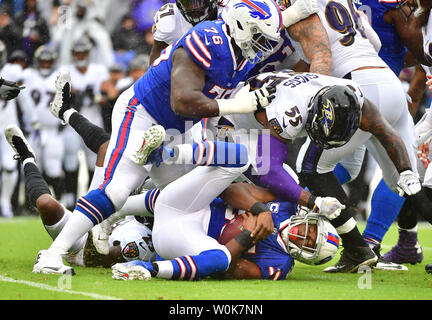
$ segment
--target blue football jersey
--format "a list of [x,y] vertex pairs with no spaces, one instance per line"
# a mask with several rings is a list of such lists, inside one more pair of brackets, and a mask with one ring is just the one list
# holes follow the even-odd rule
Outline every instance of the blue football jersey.
[[[279,232],[281,223],[296,213],[297,205],[290,202],[276,200],[266,204],[272,213],[274,225],[274,232],[266,239],[258,243],[242,254],[242,257],[255,263],[261,271],[263,279],[280,280],[284,280],[288,276],[294,265],[294,259],[288,253]],[[211,215],[209,224],[208,235],[218,240],[222,231],[224,226],[231,221],[227,218],[227,208],[225,202],[219,198],[211,203]],[[234,210],[229,215],[235,215],[238,211]]]
[[382,44],[382,46],[379,52],[379,56],[383,59],[396,75],[399,76],[400,71],[402,70],[407,49],[402,42],[396,31],[395,27],[385,22],[382,16],[389,10],[394,9],[398,6],[399,2],[398,0],[356,0],[355,3],[358,9],[364,11],[370,15],[371,23],[372,27],[378,35]]
[[264,61],[257,64],[255,66],[248,75],[248,78],[253,77],[261,73],[270,72],[276,71],[276,67],[286,59],[288,55],[295,51],[290,40],[286,28],[280,32],[281,37],[281,41],[277,45],[274,52],[267,58]]
[[164,50],[159,57],[148,70],[134,85],[135,94],[138,100],[155,120],[167,129],[172,128],[184,133],[185,129],[185,121],[197,122],[201,119],[181,117],[175,114],[171,108],[170,98],[171,84],[172,56],[175,50],[182,47],[190,56],[205,72],[205,84],[203,92],[208,98],[218,98],[227,97],[240,82],[245,80],[249,71],[255,66],[241,56],[236,60],[231,43],[231,38],[227,33],[227,27],[222,19],[214,21],[205,21],[195,26],[175,42]]

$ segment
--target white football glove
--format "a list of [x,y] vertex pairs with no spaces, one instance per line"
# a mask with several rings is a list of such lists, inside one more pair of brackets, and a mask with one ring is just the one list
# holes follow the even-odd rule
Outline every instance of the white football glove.
[[219,115],[240,114],[253,112],[260,108],[268,106],[275,96],[276,88],[270,86],[252,91],[250,91],[250,84],[248,83],[236,93],[234,97],[230,99],[215,99],[219,107]]
[[398,182],[398,186],[397,188],[399,192],[399,196],[404,196],[404,194],[409,195],[413,195],[417,193],[421,190],[421,185],[418,174],[415,173],[410,170],[406,170],[402,172],[401,171],[400,176]]
[[315,201],[315,205],[317,206],[319,210],[318,212],[330,220],[332,220],[336,218],[340,215],[341,211],[342,210],[346,208],[346,206],[340,203],[336,198],[330,197],[317,197]]
[[318,13],[319,9],[318,4],[316,0],[297,0],[296,2],[282,12],[282,21],[283,25],[287,28],[301,20],[305,19],[314,13]]

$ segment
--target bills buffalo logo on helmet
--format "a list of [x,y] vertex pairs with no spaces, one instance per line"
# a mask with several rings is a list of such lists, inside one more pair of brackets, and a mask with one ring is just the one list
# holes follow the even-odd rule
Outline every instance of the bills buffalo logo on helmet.
[[327,103],[323,106],[322,115],[319,119],[321,122],[324,133],[327,137],[330,135],[331,128],[333,127],[334,123],[335,114],[334,112],[334,108],[330,100],[327,99]]
[[257,18],[261,20],[265,20],[269,19],[272,15],[270,11],[270,7],[265,3],[263,2],[259,2],[251,0],[242,0],[242,2],[235,5],[234,7],[237,8],[243,6],[248,7],[250,10],[250,16],[253,18]]
[[135,258],[139,256],[139,250],[137,244],[134,242],[129,242],[123,249],[123,255],[126,257],[131,258]]

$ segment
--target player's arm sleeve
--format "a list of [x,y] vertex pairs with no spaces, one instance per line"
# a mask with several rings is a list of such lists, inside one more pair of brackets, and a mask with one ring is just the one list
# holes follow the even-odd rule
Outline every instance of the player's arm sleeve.
[[184,36],[181,41],[181,45],[197,65],[201,68],[208,74],[208,72],[218,72],[219,69],[223,67],[223,61],[219,61],[218,56],[214,50],[214,48],[206,44],[206,37],[203,32],[194,30]]

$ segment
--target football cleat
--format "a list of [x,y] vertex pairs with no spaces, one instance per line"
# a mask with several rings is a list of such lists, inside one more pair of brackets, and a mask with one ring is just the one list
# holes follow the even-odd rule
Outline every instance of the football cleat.
[[145,262],[141,260],[135,260],[130,262],[122,263],[118,263],[112,266],[112,278],[118,280],[148,280],[152,279],[151,272],[153,268],[149,262]]
[[28,158],[35,158],[35,154],[32,148],[28,142],[20,128],[14,124],[9,124],[5,129],[4,133],[7,140],[10,145],[16,154],[14,157],[14,159],[23,161]]
[[108,255],[109,253],[109,234],[111,229],[111,225],[104,220],[99,224],[95,225],[91,230],[92,238],[92,242],[95,248],[98,253],[104,255]]
[[378,259],[378,258],[371,248],[369,246],[365,247],[358,247],[344,248],[341,254],[339,261],[333,266],[328,267],[322,271],[332,273],[353,273],[357,272],[360,266],[365,266],[374,267]]
[[61,71],[57,77],[55,84],[56,92],[53,101],[49,105],[50,112],[57,118],[61,120],[63,125],[67,124],[66,123],[63,117],[65,111],[71,108],[70,103],[70,98],[71,84],[70,86],[71,78],[69,71]]
[[373,269],[382,270],[389,270],[404,271],[408,271],[408,268],[404,265],[391,262],[387,261],[381,256],[380,251],[380,245],[377,245],[373,247],[373,249],[374,253],[378,256],[378,260],[376,265]]
[[391,250],[383,255],[383,259],[388,262],[399,263],[397,264],[407,263],[414,264],[422,262],[423,258],[423,251],[417,239],[417,232],[410,232],[403,230],[399,230],[399,238],[397,244],[393,246]]
[[69,274],[74,275],[75,273],[73,268],[69,266],[63,264],[62,256],[53,253],[48,250],[42,250],[38,253],[33,269],[32,273],[55,274]]
[[145,165],[149,163],[148,161],[150,154],[154,151],[163,143],[165,136],[165,129],[160,125],[155,125],[150,128],[144,132],[143,140],[142,144],[140,148],[134,155],[134,159],[137,164],[141,165]]

